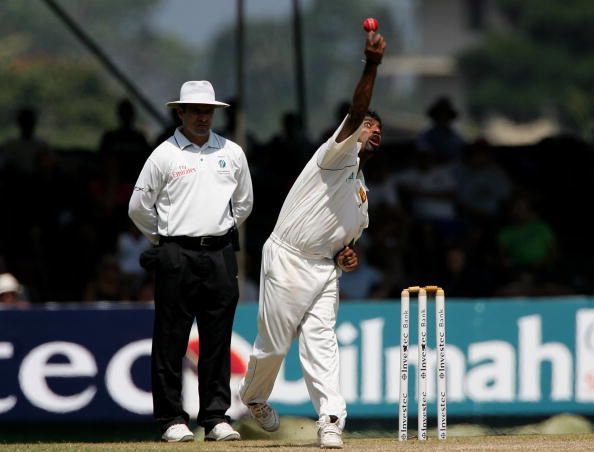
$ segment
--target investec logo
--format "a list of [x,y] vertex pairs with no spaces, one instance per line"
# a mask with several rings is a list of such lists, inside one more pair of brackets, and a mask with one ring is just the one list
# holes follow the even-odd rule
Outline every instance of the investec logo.
[[[468,343],[466,351],[453,344],[446,344],[447,388],[447,402],[511,402],[572,401],[583,402],[594,401],[594,309],[582,309],[576,313],[576,346],[575,379],[573,356],[568,344],[552,341],[543,343],[542,330],[542,318],[539,314],[517,318],[517,349],[512,343],[499,339]],[[374,404],[395,403],[399,399],[399,367],[400,351],[398,346],[383,347],[385,323],[383,317],[361,321],[358,325],[345,321],[336,329],[340,348],[340,373],[341,391],[348,403]],[[286,380],[282,368],[270,400],[286,403],[305,403],[310,399],[302,380]],[[436,397],[435,370],[438,365],[436,349],[427,348],[428,398],[433,402]],[[408,365],[415,368],[409,379],[416,381],[416,359],[408,359]],[[417,357],[417,344],[410,344],[408,350],[409,356]],[[439,367],[443,371],[443,362]]]

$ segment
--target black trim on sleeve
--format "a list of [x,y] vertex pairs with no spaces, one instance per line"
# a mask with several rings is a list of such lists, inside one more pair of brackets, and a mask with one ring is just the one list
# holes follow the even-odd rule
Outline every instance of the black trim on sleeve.
[[356,167],[357,165],[358,164],[343,166],[345,167],[335,169],[325,168],[321,167],[317,161],[316,160],[316,165],[317,165],[319,169],[327,171],[341,171],[347,168]]

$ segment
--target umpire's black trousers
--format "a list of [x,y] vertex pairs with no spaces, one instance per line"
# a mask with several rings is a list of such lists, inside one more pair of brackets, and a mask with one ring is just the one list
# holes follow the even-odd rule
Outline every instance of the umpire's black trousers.
[[162,431],[174,424],[188,422],[189,418],[182,405],[182,364],[187,349],[190,330],[196,317],[199,336],[199,349],[198,372],[200,402],[198,424],[208,432],[219,422],[230,422],[225,414],[230,406],[230,347],[233,320],[238,300],[237,260],[232,246],[229,242],[218,249],[204,249],[186,242],[167,241],[156,248],[155,315],[152,348],[152,385],[154,416]]

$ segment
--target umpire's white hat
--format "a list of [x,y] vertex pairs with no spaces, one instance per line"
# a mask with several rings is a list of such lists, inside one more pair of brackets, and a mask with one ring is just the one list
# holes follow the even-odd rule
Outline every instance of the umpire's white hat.
[[167,107],[175,107],[180,104],[202,104],[211,105],[217,108],[230,106],[229,104],[215,100],[215,93],[212,84],[208,81],[187,81],[182,86],[180,92],[180,100],[167,103]]
[[21,288],[20,284],[17,280],[12,274],[8,273],[0,274],[0,295],[9,292],[20,292]]

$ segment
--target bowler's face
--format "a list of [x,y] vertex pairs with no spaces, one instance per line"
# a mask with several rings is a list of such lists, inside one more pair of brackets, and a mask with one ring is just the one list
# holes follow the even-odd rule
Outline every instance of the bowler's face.
[[381,124],[375,119],[369,116],[366,116],[363,122],[363,127],[359,136],[358,141],[362,143],[362,150],[369,151],[373,152],[378,149],[381,143],[382,132],[381,128]]
[[214,107],[210,105],[200,104],[185,104],[187,105],[177,107],[177,113],[182,123],[183,131],[191,136],[191,137],[202,138],[208,137],[212,125],[214,113]]

